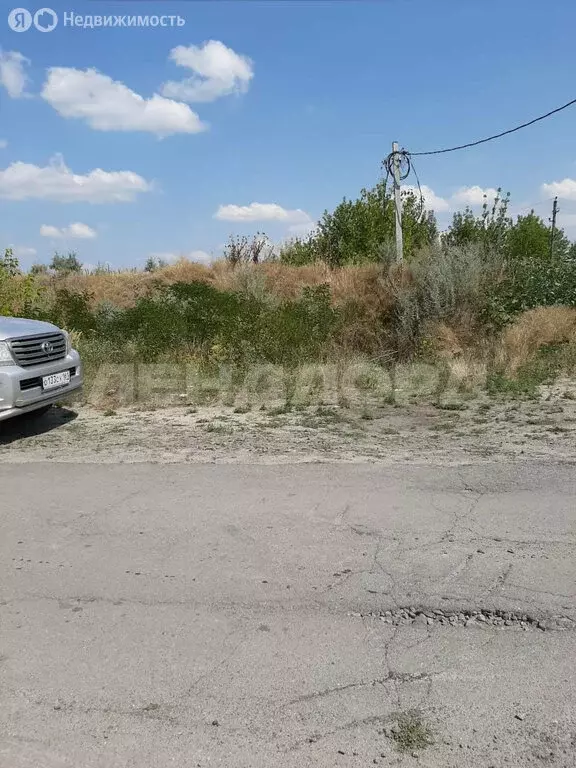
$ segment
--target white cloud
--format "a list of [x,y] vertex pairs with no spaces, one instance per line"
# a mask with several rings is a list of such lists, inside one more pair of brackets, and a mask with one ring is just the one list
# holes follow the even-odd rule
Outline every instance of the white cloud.
[[477,207],[483,205],[485,196],[490,203],[498,194],[497,190],[493,188],[483,188],[477,185],[470,186],[468,187],[464,186],[459,189],[449,198],[444,198],[436,194],[433,189],[425,185],[421,185],[420,190],[414,186],[408,185],[402,187],[402,191],[410,191],[419,199],[421,189],[422,195],[426,208],[437,213],[443,213],[456,210],[464,206]]
[[155,94],[147,99],[136,93],[119,81],[115,81],[94,69],[81,70],[63,67],[54,67],[48,70],[48,76],[42,90],[41,96],[63,117],[84,119],[94,129],[104,131],[142,131],[154,133],[161,137],[181,133],[198,133],[207,127],[188,105]]
[[0,170],[0,198],[15,200],[40,199],[62,202],[75,202],[80,201],[94,203],[125,202],[132,201],[137,194],[152,190],[152,184],[132,171],[105,171],[99,168],[93,170],[85,175],[73,173],[65,164],[61,156],[57,154],[46,167],[42,167],[22,162],[14,162],[4,170]]
[[416,187],[408,185],[402,187],[402,192],[410,192],[415,195],[416,198],[419,202],[421,192],[426,208],[438,212],[448,211],[450,208],[450,202],[447,200],[437,195],[431,188],[426,185],[421,185],[420,189]]
[[247,91],[250,82],[254,75],[252,62],[249,58],[238,54],[219,41],[211,40],[200,46],[178,46],[170,51],[170,57],[177,65],[191,70],[193,75],[180,81],[167,81],[161,89],[164,96],[190,102],[211,102],[221,97],[236,93],[243,93]]
[[57,238],[63,237],[63,230],[51,225],[41,225],[40,230],[40,235],[44,237]]
[[31,62],[19,52],[4,52],[0,51],[0,85],[4,86],[10,97],[15,98],[21,98],[27,95],[24,91],[29,78],[25,72],[25,66]]
[[64,238],[75,239],[92,239],[97,237],[97,232],[86,224],[79,222],[75,222],[66,227],[59,228],[52,225],[42,225],[40,228],[40,235],[44,237],[48,237],[56,239]]
[[310,215],[300,209],[289,210],[275,203],[260,203],[254,202],[248,205],[240,206],[232,204],[226,205],[220,205],[213,218],[226,221],[248,222],[267,221],[278,221],[295,226],[312,222]]
[[5,149],[8,145],[8,144],[7,140],[1,139],[0,140],[0,149]]
[[477,185],[467,187],[461,187],[451,198],[452,203],[457,205],[482,206],[486,198],[490,202],[494,200],[498,194],[497,190],[493,188],[483,188]]
[[542,193],[547,196],[552,197],[557,196],[562,199],[571,200],[576,200],[576,180],[570,178],[566,178],[563,180],[550,183],[544,183],[541,188]]

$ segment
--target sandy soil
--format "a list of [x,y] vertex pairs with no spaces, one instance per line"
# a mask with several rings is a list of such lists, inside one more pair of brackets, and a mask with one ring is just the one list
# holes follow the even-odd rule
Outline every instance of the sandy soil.
[[174,407],[151,410],[119,409],[113,412],[86,407],[55,408],[47,415],[36,419],[14,420],[0,424],[0,461],[17,463],[43,460],[100,463],[145,462],[239,463],[350,462],[463,464],[504,459],[576,460],[576,400],[572,400],[576,382],[563,382],[555,387],[543,389],[538,399],[518,401],[482,397],[463,403],[448,404],[441,407],[428,403],[397,406],[371,403],[362,407],[314,406],[286,412],[279,407],[240,413],[222,406],[197,408]]

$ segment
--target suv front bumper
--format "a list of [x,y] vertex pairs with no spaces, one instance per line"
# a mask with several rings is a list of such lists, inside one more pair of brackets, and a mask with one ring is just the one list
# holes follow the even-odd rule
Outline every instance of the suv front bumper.
[[[23,368],[16,365],[0,366],[0,421],[10,418],[59,401],[80,390],[83,383],[83,372],[79,354],[74,349],[65,358],[49,363]],[[57,389],[44,391],[42,387],[42,377],[68,370],[70,371],[70,383]]]

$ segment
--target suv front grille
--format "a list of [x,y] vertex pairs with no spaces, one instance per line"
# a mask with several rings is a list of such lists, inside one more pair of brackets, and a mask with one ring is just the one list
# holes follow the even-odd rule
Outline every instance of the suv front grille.
[[12,340],[8,343],[16,363],[22,367],[28,367],[53,361],[65,358],[66,352],[66,343],[63,333],[50,333],[35,336],[31,336]]

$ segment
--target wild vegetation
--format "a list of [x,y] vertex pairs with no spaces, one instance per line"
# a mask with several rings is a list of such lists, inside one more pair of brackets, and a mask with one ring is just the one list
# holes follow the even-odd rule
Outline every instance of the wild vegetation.
[[534,383],[573,367],[576,357],[576,248],[560,229],[553,238],[549,226],[532,212],[514,219],[509,214],[509,198],[500,195],[477,215],[470,209],[455,214],[448,230],[440,236],[433,213],[423,210],[415,194],[404,196],[405,257],[402,266],[394,263],[392,246],[394,215],[390,198],[381,183],[354,201],[345,200],[331,213],[325,212],[314,233],[274,249],[265,236],[231,238],[221,259],[209,267],[182,260],[172,266],[150,260],[144,271],[98,268],[86,274],[76,254],[55,254],[49,268],[37,265],[24,275],[10,248],[0,260],[0,313],[50,320],[75,333],[89,367],[116,361],[164,362],[194,360],[208,366],[225,362],[243,369],[260,361],[292,368],[307,362],[325,362],[360,356],[385,367],[407,360],[467,359],[485,362],[487,386],[502,391],[533,391]]

